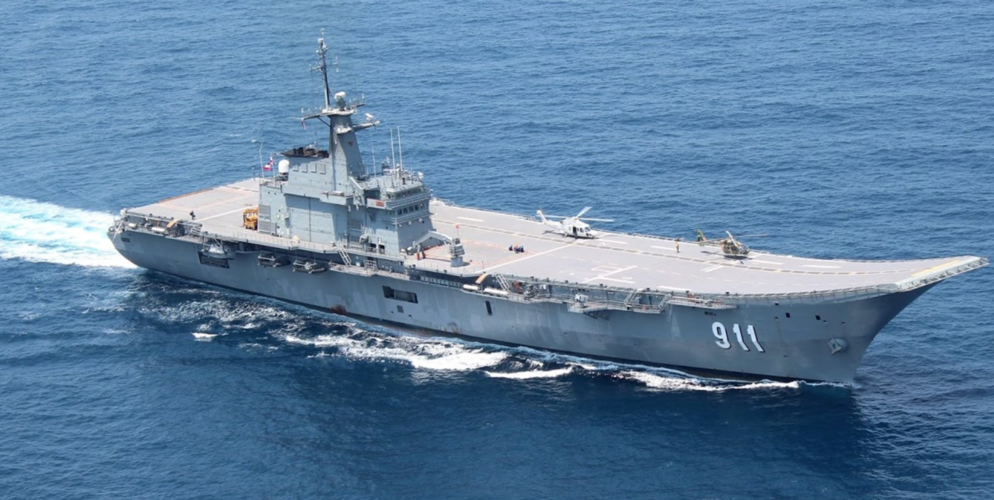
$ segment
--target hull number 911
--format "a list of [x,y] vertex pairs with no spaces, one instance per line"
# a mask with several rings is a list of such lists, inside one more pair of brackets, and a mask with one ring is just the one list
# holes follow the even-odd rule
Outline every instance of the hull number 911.
[[[729,339],[729,335],[724,325],[720,322],[714,322],[712,326],[712,332],[717,339],[714,343],[724,349],[730,349],[732,345]],[[742,350],[747,351],[751,350],[746,342],[739,324],[733,324],[732,331],[738,344]],[[755,349],[759,352],[765,352],[758,340],[754,327],[747,324],[745,332]]]

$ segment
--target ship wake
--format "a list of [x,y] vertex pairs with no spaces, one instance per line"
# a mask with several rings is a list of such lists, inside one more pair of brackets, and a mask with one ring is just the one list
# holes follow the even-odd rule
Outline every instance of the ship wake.
[[118,254],[106,235],[107,228],[113,224],[113,216],[109,214],[68,208],[27,199],[5,196],[0,196],[0,203],[6,210],[4,217],[0,218],[0,259],[92,267],[131,268],[136,267]]
[[402,362],[409,364],[416,369],[436,371],[469,371],[497,365],[509,355],[502,351],[471,347],[447,340],[401,336],[393,337],[385,337],[366,335],[339,335],[322,335],[309,339],[288,335],[285,341],[295,344],[309,345],[329,350],[333,353],[353,360]]
[[349,324],[347,332],[306,337],[292,332],[282,338],[289,344],[316,348],[320,351],[312,357],[341,357],[355,361],[399,363],[409,365],[417,372],[479,372],[490,378],[535,383],[572,377],[607,378],[633,383],[652,391],[667,392],[715,392],[761,390],[799,390],[802,382],[742,381],[700,377],[672,369],[605,362],[521,347],[513,348],[447,338],[412,336],[367,330],[357,325]]
[[195,288],[175,290],[176,297],[149,296],[161,299],[142,303],[139,313],[153,323],[179,326],[189,332],[193,341],[233,343],[250,351],[296,349],[309,359],[337,359],[355,363],[380,363],[409,367],[415,380],[455,376],[481,376],[509,383],[540,384],[561,383],[584,379],[629,384],[654,392],[797,391],[807,384],[800,382],[744,381],[703,377],[665,368],[597,360],[525,347],[510,347],[439,336],[427,336],[398,332],[393,329],[325,316],[310,309],[267,299],[233,299],[228,292]]

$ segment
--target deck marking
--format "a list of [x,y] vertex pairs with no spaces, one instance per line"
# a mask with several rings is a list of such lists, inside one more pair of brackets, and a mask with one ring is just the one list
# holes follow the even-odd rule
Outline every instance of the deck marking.
[[938,265],[918,272],[912,275],[912,277],[916,277],[936,271],[946,267],[953,267],[954,265],[961,264],[961,260],[958,259],[953,261],[944,263]]
[[613,240],[599,239],[598,240],[598,241],[606,243],[612,243],[616,244],[627,245],[628,243],[626,242]]
[[456,218],[458,219],[470,221],[475,222],[484,222],[484,220],[466,217],[458,216]]
[[624,281],[622,280],[612,279],[607,277],[615,274],[633,269],[637,267],[633,265],[629,267],[617,269],[613,271],[609,272],[584,280],[583,283],[586,283],[591,281],[605,279],[605,280],[620,281]]
[[628,284],[634,284],[634,281],[627,280],[623,279],[619,279],[609,278],[603,277],[605,278],[599,278],[606,281],[610,281],[623,283]]
[[841,266],[835,266],[815,265],[802,265],[802,267],[811,268],[832,269],[837,269]]
[[534,253],[522,258],[513,260],[483,269],[482,272],[490,272],[498,268],[505,266],[509,264],[521,262],[525,260],[555,252],[572,246],[574,243],[567,243],[567,244],[544,251],[538,253]]
[[779,262],[768,261],[752,259],[751,262],[757,263],[761,263],[775,265],[783,265],[783,263]]
[[658,249],[666,250],[675,252],[675,248],[670,247],[652,246],[651,247],[651,248]]
[[709,273],[727,266],[725,266],[720,264],[719,265],[715,265],[711,267],[702,270],[702,272]]
[[659,285],[658,284],[657,288],[673,290],[682,291],[686,290],[686,288],[670,287],[671,286]]
[[602,273],[610,273],[618,271],[624,269],[619,267],[611,265],[602,265],[604,266],[599,266],[591,269],[591,271]]
[[234,202],[253,195],[257,193],[250,192],[243,194],[238,194],[232,197],[225,197],[211,203],[203,204],[181,205],[176,205],[169,203],[158,203],[159,206],[171,209],[180,210],[184,211],[188,209],[197,210],[205,210],[209,208]]
[[227,215],[238,212],[244,211],[247,208],[243,206],[237,209],[222,213],[194,220],[194,222],[199,222]]

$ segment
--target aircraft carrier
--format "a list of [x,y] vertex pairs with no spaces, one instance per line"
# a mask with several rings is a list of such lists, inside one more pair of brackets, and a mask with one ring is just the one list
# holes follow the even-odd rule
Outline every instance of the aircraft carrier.
[[768,377],[849,383],[871,341],[886,324],[917,297],[944,279],[988,265],[987,259],[972,256],[886,261],[822,260],[750,251],[731,235],[716,242],[699,237],[698,242],[652,236],[592,231],[579,215],[557,221],[456,206],[434,199],[421,174],[404,168],[402,159],[371,168],[364,165],[355,133],[380,123],[370,115],[353,120],[363,102],[330,90],[326,60],[327,46],[319,39],[318,62],[324,81],[324,106],[300,118],[327,126],[327,144],[288,149],[254,178],[122,211],[108,233],[118,251],[136,265],[176,276],[303,304],[341,314],[491,341],[589,356],[758,378]]

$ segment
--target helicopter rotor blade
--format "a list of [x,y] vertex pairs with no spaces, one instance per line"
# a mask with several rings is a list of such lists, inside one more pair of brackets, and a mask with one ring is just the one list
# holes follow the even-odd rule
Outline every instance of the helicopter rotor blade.
[[591,206],[586,206],[588,207],[585,207],[574,217],[579,218],[581,217],[592,208]]
[[615,222],[615,220],[609,219],[589,218],[585,218],[582,220],[587,221],[606,222]]

